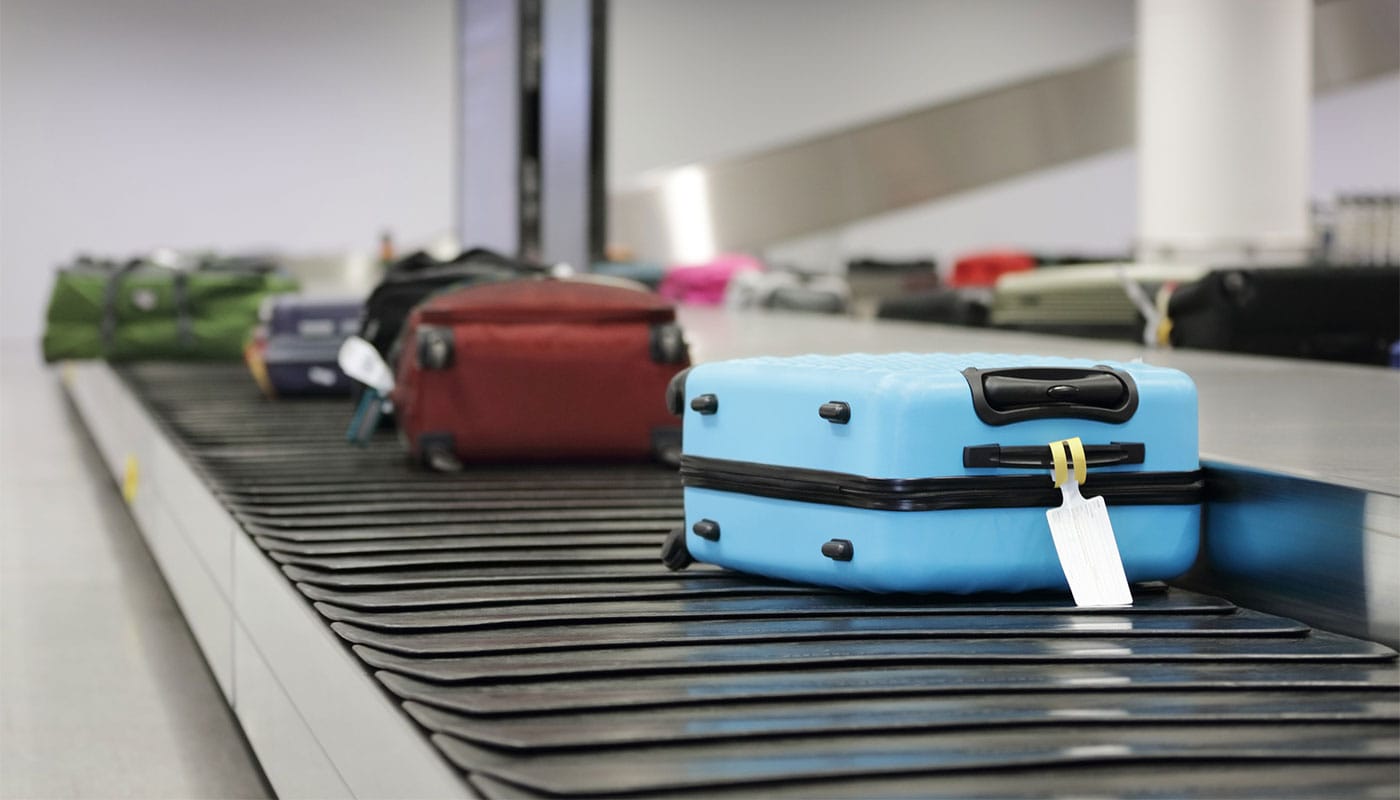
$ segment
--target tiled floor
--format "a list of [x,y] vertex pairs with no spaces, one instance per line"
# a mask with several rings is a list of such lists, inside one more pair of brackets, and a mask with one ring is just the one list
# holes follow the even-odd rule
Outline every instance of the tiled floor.
[[39,364],[36,345],[8,342],[0,346],[0,798],[132,797],[147,798],[263,798],[270,793],[235,721],[141,538],[51,372]]

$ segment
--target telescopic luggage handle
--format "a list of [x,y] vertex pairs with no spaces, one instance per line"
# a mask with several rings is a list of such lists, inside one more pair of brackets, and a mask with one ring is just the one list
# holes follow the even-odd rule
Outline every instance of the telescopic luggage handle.
[[[963,453],[963,466],[969,468],[1015,468],[1038,469],[1049,468],[1054,465],[1052,449],[1049,445],[1026,446],[1003,446],[996,444],[965,446]],[[1099,467],[1145,463],[1145,443],[1113,442],[1108,444],[1083,446],[1086,467]]]
[[1132,417],[1138,406],[1138,390],[1132,377],[1125,371],[1101,365],[1088,368],[1051,368],[1033,367],[990,370],[966,369],[962,374],[970,386],[974,412],[987,425],[1003,425],[1041,418],[1078,418],[1111,423],[1123,423]]

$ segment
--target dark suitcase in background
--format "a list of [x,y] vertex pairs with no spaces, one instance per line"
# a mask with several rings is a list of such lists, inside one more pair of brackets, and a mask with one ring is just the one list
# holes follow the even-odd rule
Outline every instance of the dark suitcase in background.
[[765,307],[776,310],[831,314],[844,314],[848,309],[850,292],[843,279],[835,276],[823,276],[804,282],[800,285],[778,287],[767,298]]
[[990,290],[978,288],[959,288],[945,287],[884,299],[877,310],[877,317],[881,318],[955,325],[969,327],[983,327],[987,325],[992,296]]
[[969,592],[1067,588],[1044,512],[1062,500],[1051,476],[1051,443],[1077,436],[1085,444],[1085,496],[1102,495],[1107,503],[1128,581],[1168,579],[1188,570],[1196,556],[1200,531],[1202,482],[1197,447],[1196,387],[1182,372],[1153,366],[1016,355],[898,354],[756,358],[697,365],[676,380],[668,400],[684,418],[685,527],[670,536],[662,555],[673,569],[693,559],[777,578],[873,591]]
[[441,261],[424,252],[415,252],[392,264],[383,279],[366,300],[360,336],[368,341],[386,358],[391,358],[391,350],[411,310],[430,295],[451,286],[512,279],[525,276],[547,274],[547,267],[526,263],[480,247],[466,251],[450,261]]
[[1066,252],[1036,252],[1031,254],[1039,267],[1058,266],[1104,263],[1121,263],[1132,262],[1135,256],[1132,252],[1109,253]]
[[666,272],[664,265],[653,263],[626,261],[599,261],[593,263],[590,270],[591,274],[621,278],[638,282],[652,290],[656,290],[665,276]]
[[537,279],[478,285],[441,294],[412,311],[405,333],[392,396],[401,433],[413,457],[441,470],[455,468],[455,461],[638,460],[656,455],[673,459],[679,452],[679,426],[665,404],[668,381],[690,361],[671,303],[650,292],[583,280]]
[[256,378],[262,373],[260,383],[268,394],[280,397],[348,395],[353,383],[341,370],[337,362],[339,349],[345,338],[356,333],[360,326],[363,303],[360,299],[338,298],[317,298],[289,295],[270,299],[264,309],[266,337],[253,356],[261,359],[261,368],[250,364]]
[[344,297],[312,297],[301,295],[282,295],[268,299],[262,312],[269,337],[292,336],[307,339],[333,339],[339,341],[350,335],[355,335],[360,329],[364,303],[363,299]]
[[836,275],[810,274],[788,269],[771,269],[763,271],[744,271],[735,275],[726,289],[725,307],[740,309],[759,308],[816,313],[845,313],[850,299],[850,289],[844,279]]
[[337,362],[338,349],[343,339],[321,340],[283,336],[270,338],[262,344],[260,356],[266,376],[265,392],[270,386],[270,397],[319,396],[349,396],[353,383],[341,370]]
[[854,291],[862,292],[868,289],[884,295],[909,289],[926,288],[937,283],[937,261],[931,258],[897,260],[873,258],[856,258],[847,261],[847,277]]
[[1182,347],[1382,365],[1388,364],[1390,345],[1400,338],[1400,269],[1393,267],[1359,267],[1321,266],[1311,267],[1224,269],[1214,270],[1199,281],[1176,288],[1168,304],[1171,344]]
[[920,292],[935,289],[939,284],[936,261],[931,259],[892,260],[866,257],[853,259],[846,264],[846,277],[851,293],[851,309],[856,315],[866,317],[875,315],[882,302],[900,297],[911,292]]

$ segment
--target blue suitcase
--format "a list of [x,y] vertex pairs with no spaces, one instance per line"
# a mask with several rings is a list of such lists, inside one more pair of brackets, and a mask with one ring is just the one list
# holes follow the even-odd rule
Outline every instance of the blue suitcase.
[[344,298],[311,298],[294,295],[283,295],[271,299],[265,309],[267,338],[262,355],[266,377],[274,394],[279,397],[349,395],[353,384],[338,367],[338,352],[345,337],[358,333],[364,301]]
[[969,592],[1068,589],[1044,512],[1062,501],[1053,483],[1050,442],[1078,436],[1084,442],[1088,471],[1082,493],[1105,497],[1128,581],[1167,579],[1188,570],[1198,551],[1203,486],[1197,446],[1197,402],[1194,384],[1180,371],[1146,365],[1014,355],[903,354],[755,358],[698,365],[673,380],[667,400],[684,421],[683,477],[686,527],[673,532],[662,551],[667,566],[680,569],[693,560],[789,580],[880,592]]

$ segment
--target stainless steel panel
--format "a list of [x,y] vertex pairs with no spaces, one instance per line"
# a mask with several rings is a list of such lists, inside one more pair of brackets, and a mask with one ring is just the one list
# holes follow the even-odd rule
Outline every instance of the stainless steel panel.
[[1210,490],[1200,564],[1179,582],[1198,591],[1222,592],[1241,604],[1300,619],[1322,628],[1397,646],[1400,642],[1400,587],[1395,579],[1400,553],[1400,498],[1276,473],[1217,464],[1208,469]]

